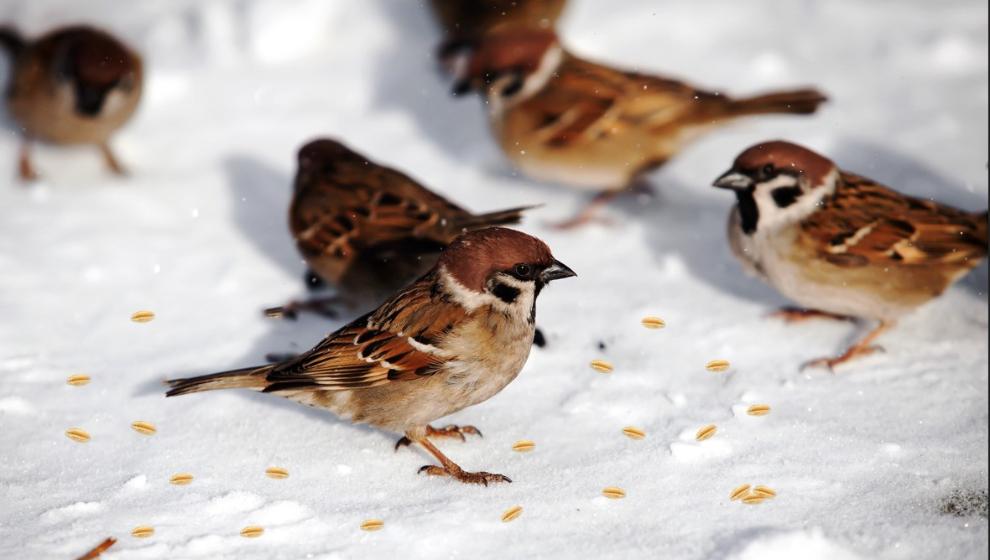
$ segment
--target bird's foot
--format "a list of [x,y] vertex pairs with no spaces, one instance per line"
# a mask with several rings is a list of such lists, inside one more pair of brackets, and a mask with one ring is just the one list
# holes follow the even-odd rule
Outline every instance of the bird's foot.
[[828,358],[821,358],[808,361],[801,366],[802,371],[809,368],[822,367],[827,368],[830,372],[834,373],[834,368],[857,357],[864,356],[880,352],[886,352],[882,346],[874,345],[866,345],[864,346],[853,346],[840,356]]
[[826,312],[818,310],[793,307],[784,307],[768,315],[771,318],[780,319],[788,323],[792,323],[799,322],[811,319],[821,318],[828,319],[851,322],[855,321],[854,317]]
[[487,486],[491,483],[498,483],[502,482],[511,483],[511,479],[501,474],[485,472],[468,472],[455,465],[448,467],[444,467],[433,465],[425,465],[419,469],[419,473],[425,473],[432,476],[447,476],[464,483],[477,484],[481,484]]
[[[431,426],[427,426],[427,437],[454,438],[460,439],[462,442],[466,440],[465,434],[476,435],[483,438],[482,433],[476,427],[469,425],[464,426],[448,425],[438,429]],[[409,438],[404,436],[395,443],[395,450],[397,451],[402,447],[411,445],[414,442]]]

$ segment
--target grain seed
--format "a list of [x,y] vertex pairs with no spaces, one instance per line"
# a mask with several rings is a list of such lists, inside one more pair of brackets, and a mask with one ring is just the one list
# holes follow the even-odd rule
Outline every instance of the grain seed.
[[635,440],[639,440],[646,437],[646,432],[639,428],[632,426],[628,426],[623,428],[622,432],[628,437]]
[[131,424],[132,429],[141,434],[151,436],[149,435],[154,435],[157,431],[156,427],[152,424],[144,421],[136,421]]
[[776,492],[772,489],[766,486],[758,485],[753,490],[753,494],[765,498],[773,498],[777,496]]
[[531,440],[518,440],[512,445],[512,449],[517,452],[527,452],[532,451],[535,447],[535,443]]
[[256,538],[261,537],[264,532],[264,528],[259,526],[252,525],[243,528],[240,532],[240,536],[247,538]]
[[133,537],[138,538],[147,538],[152,536],[155,531],[153,527],[145,525],[141,525],[136,527],[132,529],[131,533]]
[[590,364],[593,369],[601,373],[611,373],[614,368],[612,364],[606,361],[595,359]]
[[377,531],[383,529],[384,525],[384,521],[377,519],[369,519],[364,521],[363,521],[360,527],[362,531],[370,531],[368,532]]
[[731,492],[730,497],[730,501],[738,500],[744,497],[749,491],[751,487],[750,484],[744,484],[737,487]]
[[749,505],[755,505],[764,502],[767,498],[757,495],[751,494],[741,499],[743,503]]
[[653,316],[647,316],[642,319],[641,323],[645,328],[652,329],[660,329],[665,327],[665,321],[659,317]]
[[708,362],[705,367],[709,371],[717,373],[727,371],[730,367],[729,361],[722,359],[716,359]]
[[67,378],[67,382],[69,385],[78,386],[87,385],[91,380],[90,376],[82,374],[75,374],[77,375],[72,375]]
[[756,404],[748,407],[747,414],[753,416],[761,416],[769,414],[771,407],[766,404]]
[[190,484],[193,480],[193,475],[189,473],[178,473],[170,476],[170,483],[174,485],[179,485],[181,486]]
[[270,478],[277,479],[283,479],[288,478],[289,472],[285,468],[279,467],[269,467],[265,472],[266,476]]
[[517,505],[512,507],[508,509],[502,514],[501,519],[504,522],[509,522],[514,520],[520,516],[523,510],[523,507]]
[[603,489],[601,494],[607,498],[614,499],[620,499],[625,498],[626,494],[624,490],[618,487],[611,487],[611,486]]
[[65,432],[66,436],[71,439],[78,442],[88,442],[90,439],[90,434],[84,430],[80,428],[71,428]]
[[154,312],[147,310],[141,310],[135,312],[131,315],[131,319],[133,322],[144,323],[152,321],[155,317]]
[[717,426],[713,424],[709,424],[699,429],[696,433],[696,441],[702,441],[706,440],[710,438],[715,434],[717,430]]

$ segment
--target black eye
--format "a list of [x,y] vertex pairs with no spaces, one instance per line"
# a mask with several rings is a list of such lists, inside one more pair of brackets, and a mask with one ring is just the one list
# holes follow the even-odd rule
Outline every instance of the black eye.
[[529,279],[532,273],[532,268],[529,264],[521,263],[514,266],[514,275],[522,279]]
[[763,175],[768,177],[774,174],[775,170],[775,166],[771,163],[767,163],[762,169],[762,173]]

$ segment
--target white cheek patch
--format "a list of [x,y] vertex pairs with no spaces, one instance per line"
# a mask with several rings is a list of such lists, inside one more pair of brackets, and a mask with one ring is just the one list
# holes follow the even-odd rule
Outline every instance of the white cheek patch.
[[522,321],[528,321],[535,299],[535,283],[531,281],[522,281],[506,274],[499,273],[496,277],[496,281],[512,288],[519,292],[512,302],[506,302],[496,296],[494,299],[493,308],[498,311]]
[[502,89],[497,87],[499,80],[489,88],[489,110],[492,117],[498,118],[505,109],[530,97],[543,88],[554,75],[563,59],[564,53],[561,46],[555,44],[548,48],[542,57],[536,70],[526,77],[522,87],[519,92],[510,97],[504,98],[497,93]]
[[772,194],[775,189],[800,186],[798,178],[791,175],[781,175],[768,182],[758,184],[753,195],[759,212],[757,231],[767,232],[802,220],[817,210],[823,198],[833,193],[835,188],[835,180],[837,176],[834,172],[825,178],[825,186],[813,188],[809,191],[805,190],[795,203],[783,208],[779,207],[774,199]]

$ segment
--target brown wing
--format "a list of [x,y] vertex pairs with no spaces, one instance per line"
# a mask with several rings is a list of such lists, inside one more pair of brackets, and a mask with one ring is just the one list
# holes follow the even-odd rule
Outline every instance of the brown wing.
[[290,226],[300,250],[306,258],[320,257],[338,259],[344,264],[368,248],[412,238],[431,240],[445,245],[452,239],[445,223],[466,219],[471,214],[427,189],[403,173],[362,159],[343,157],[321,161],[314,169],[300,172],[296,179],[296,191],[290,210]]
[[290,361],[275,367],[266,377],[270,384],[264,391],[271,392],[302,389],[337,390],[368,388],[394,382],[414,380],[434,374],[449,357],[440,347],[447,332],[466,316],[461,306],[443,300],[435,286],[436,276],[431,273],[396,295],[376,310],[331,334],[312,350]]
[[909,197],[863,177],[844,172],[835,194],[826,200],[824,206],[801,224],[803,233],[812,239],[815,246],[822,247],[822,258],[841,266],[863,266],[874,264],[887,266],[938,265],[975,266],[987,253],[987,215],[969,213],[931,201]]
[[606,135],[618,133],[629,127],[642,127],[657,128],[691,117],[708,101],[724,105],[721,97],[712,93],[699,90],[681,82],[633,72],[625,72],[567,55],[550,87],[544,89],[544,93],[534,98],[530,105],[541,114],[542,125],[536,132],[550,145],[567,144],[581,139],[592,140]]

